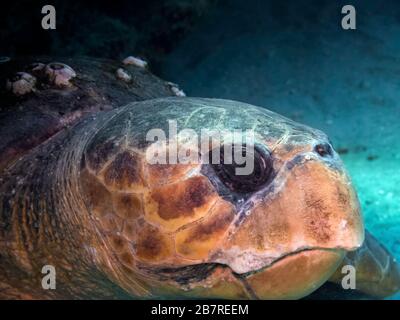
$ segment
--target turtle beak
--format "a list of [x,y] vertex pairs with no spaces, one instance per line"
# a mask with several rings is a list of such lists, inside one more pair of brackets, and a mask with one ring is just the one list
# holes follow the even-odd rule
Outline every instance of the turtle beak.
[[331,276],[343,259],[346,252],[355,250],[361,246],[364,240],[364,227],[358,199],[349,179],[338,157],[327,162],[316,154],[308,152],[289,165],[283,165],[272,183],[274,192],[257,195],[259,199],[253,199],[255,204],[246,217],[227,239],[224,252],[219,254],[219,261],[227,264],[237,273],[245,275],[250,287],[255,291],[255,295],[261,298],[299,298],[308,294],[317,288]]
[[298,299],[308,295],[320,287],[325,282],[326,282],[339,266],[343,259],[345,254],[344,250],[310,249],[291,254],[275,262],[264,269],[246,276],[244,279],[254,296],[260,299]]

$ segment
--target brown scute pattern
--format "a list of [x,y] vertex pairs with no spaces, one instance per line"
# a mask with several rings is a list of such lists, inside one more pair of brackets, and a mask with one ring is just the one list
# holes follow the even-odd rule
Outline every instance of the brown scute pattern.
[[189,227],[179,232],[176,237],[176,247],[177,253],[188,259],[197,260],[202,260],[207,259],[212,251],[216,248],[231,224],[235,216],[235,212],[233,207],[230,203],[223,201],[219,201],[213,208],[209,216]]
[[81,171],[81,185],[83,189],[87,205],[90,211],[99,217],[109,214],[113,213],[113,210],[110,192],[92,175],[86,170]]
[[114,193],[112,199],[113,197],[113,203],[116,214],[122,218],[127,219],[135,219],[143,214],[142,201],[140,196],[134,194],[118,193]]
[[151,186],[159,186],[165,184],[172,183],[184,177],[190,170],[194,169],[194,168],[199,165],[189,164],[151,164],[147,166],[147,170],[148,182]]
[[166,259],[170,257],[174,254],[173,244],[171,239],[157,228],[146,223],[140,228],[137,240],[136,247],[136,253],[138,258],[144,261],[149,262],[158,262]]
[[116,157],[109,166],[105,169],[104,176],[104,180],[106,185],[123,190],[124,189],[129,189],[135,184],[143,185],[143,179],[141,173],[141,162],[138,156],[128,151],[124,151],[116,156]]
[[109,159],[118,152],[118,148],[114,142],[112,141],[108,141],[104,143],[97,145],[91,150],[87,153],[87,157],[89,168],[96,172],[98,172]]
[[152,199],[158,203],[158,215],[165,220],[175,219],[184,216],[190,216],[194,215],[194,209],[203,206],[215,192],[209,181],[205,177],[197,176],[199,177],[194,177],[175,185],[169,185],[156,189],[152,193]]

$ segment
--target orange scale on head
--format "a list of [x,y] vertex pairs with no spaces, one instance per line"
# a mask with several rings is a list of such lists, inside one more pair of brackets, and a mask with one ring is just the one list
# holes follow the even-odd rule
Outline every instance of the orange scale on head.
[[130,220],[135,219],[143,215],[143,206],[141,196],[136,194],[120,193],[113,193],[112,198],[113,206],[116,214],[124,219]]
[[199,167],[199,165],[191,164],[150,164],[146,166],[147,174],[147,181],[150,186],[159,186],[175,182],[182,179],[186,176],[192,171]]
[[208,213],[219,197],[214,188],[206,177],[202,176],[195,176],[183,181],[173,184],[162,186],[158,188],[154,188],[150,193],[146,195],[145,205],[146,213],[146,219],[159,225],[168,231],[174,231],[188,223],[195,221],[207,215]]
[[[164,144],[163,143],[161,147],[156,144],[152,144],[147,148],[146,153],[146,159],[148,160],[145,166],[146,174],[147,181],[150,186],[160,186],[166,184],[177,182],[177,181],[182,179],[189,174],[194,170],[200,171],[200,165],[197,160],[196,163],[183,163],[178,159],[174,159],[176,163],[172,163],[169,157],[169,147]],[[158,163],[154,163],[155,160]]]
[[233,207],[230,203],[221,200],[213,207],[211,213],[207,217],[177,233],[176,238],[176,247],[177,253],[185,258],[195,260],[203,260],[208,258],[210,254],[218,245],[224,236],[231,224],[235,216],[235,211]]

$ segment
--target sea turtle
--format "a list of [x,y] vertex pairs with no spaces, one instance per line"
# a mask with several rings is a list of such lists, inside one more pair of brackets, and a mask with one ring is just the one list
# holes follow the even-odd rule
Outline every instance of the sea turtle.
[[[357,289],[370,296],[383,297],[398,291],[400,282],[399,269],[390,254],[368,233],[364,242],[364,226],[357,197],[340,159],[326,135],[322,132],[294,122],[266,109],[235,101],[185,97],[176,86],[152,76],[144,65],[122,65],[109,61],[79,59],[69,60],[70,67],[61,63],[49,63],[44,60],[22,68],[21,61],[6,63],[8,72],[18,67],[23,70],[7,81],[7,91],[2,92],[0,179],[0,298],[11,299],[94,298],[212,298],[235,299],[292,299],[305,297],[327,282],[341,284],[341,265],[353,265],[357,271]],[[241,146],[253,154],[254,168],[250,174],[238,175],[235,170],[243,166],[235,163],[209,163],[211,152],[224,157],[229,134],[238,130],[254,132],[254,143]],[[153,163],[148,155],[169,156],[184,146],[198,156],[197,161]],[[52,265],[56,273],[56,289],[44,288],[42,269]],[[224,137],[222,145],[215,146],[202,135],[202,129],[218,132]],[[178,140],[150,140],[148,133],[160,129]],[[187,135],[168,132],[172,120],[179,129],[191,129]],[[200,145],[212,146],[209,152],[202,152]]]

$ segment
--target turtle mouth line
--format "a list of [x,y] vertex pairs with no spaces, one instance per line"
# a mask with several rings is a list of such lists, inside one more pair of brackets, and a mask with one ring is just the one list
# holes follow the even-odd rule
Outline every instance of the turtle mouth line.
[[341,253],[354,250],[354,248],[350,249],[346,248],[329,248],[313,247],[311,248],[302,248],[298,250],[284,254],[271,261],[271,262],[260,268],[250,271],[242,273],[240,273],[233,271],[233,274],[238,277],[242,278],[246,278],[250,276],[255,274],[260,273],[269,269],[276,265],[278,263],[287,259],[295,256],[299,256],[307,252],[318,251],[332,252]]

